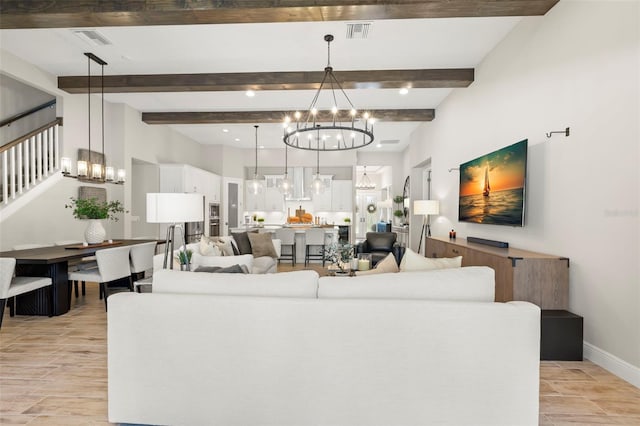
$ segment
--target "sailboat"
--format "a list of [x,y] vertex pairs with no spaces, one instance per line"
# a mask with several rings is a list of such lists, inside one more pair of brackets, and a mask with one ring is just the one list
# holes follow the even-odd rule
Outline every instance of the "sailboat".
[[486,167],[485,170],[484,187],[483,192],[483,196],[488,197],[490,193],[490,187],[488,171],[488,167]]

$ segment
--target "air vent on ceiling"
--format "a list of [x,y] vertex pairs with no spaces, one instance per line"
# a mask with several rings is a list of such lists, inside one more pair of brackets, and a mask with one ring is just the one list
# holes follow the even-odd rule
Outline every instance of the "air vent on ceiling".
[[387,145],[398,144],[399,142],[399,140],[382,140],[378,143],[381,145]]
[[356,23],[347,23],[347,27],[346,38],[349,39],[366,39],[370,30],[371,22],[360,22]]
[[97,46],[104,46],[112,44],[107,38],[95,30],[91,29],[83,29],[81,30],[71,30],[74,34],[86,42],[92,45]]

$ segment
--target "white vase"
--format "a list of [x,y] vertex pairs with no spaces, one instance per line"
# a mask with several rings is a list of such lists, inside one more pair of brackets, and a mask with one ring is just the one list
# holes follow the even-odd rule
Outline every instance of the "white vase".
[[85,231],[85,241],[89,244],[96,244],[101,243],[105,240],[106,232],[102,224],[101,220],[97,219],[89,219],[89,223]]

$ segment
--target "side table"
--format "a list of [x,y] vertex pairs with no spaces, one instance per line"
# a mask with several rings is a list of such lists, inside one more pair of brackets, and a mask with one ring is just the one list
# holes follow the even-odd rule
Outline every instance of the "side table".
[[583,361],[583,317],[565,310],[542,310],[541,315],[540,360],[546,360]]
[[134,290],[139,293],[151,293],[152,291],[152,282],[153,277],[151,276],[152,277],[147,277],[140,280],[134,282]]

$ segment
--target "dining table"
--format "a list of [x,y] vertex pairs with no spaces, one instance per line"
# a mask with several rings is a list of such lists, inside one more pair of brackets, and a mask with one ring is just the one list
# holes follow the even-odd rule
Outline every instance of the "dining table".
[[71,284],[68,280],[68,266],[70,261],[77,260],[88,257],[94,256],[97,251],[109,248],[134,245],[149,242],[164,242],[164,240],[138,239],[115,239],[96,244],[71,244],[0,252],[0,257],[16,258],[16,267],[15,272],[16,276],[34,276],[51,277],[53,295],[50,300],[47,294],[50,288],[46,287],[16,297],[16,315],[49,315],[49,304],[53,303],[52,312],[54,316],[62,315],[70,311],[71,299]]

